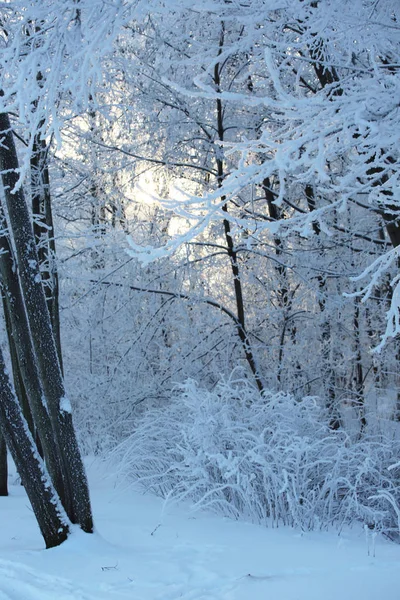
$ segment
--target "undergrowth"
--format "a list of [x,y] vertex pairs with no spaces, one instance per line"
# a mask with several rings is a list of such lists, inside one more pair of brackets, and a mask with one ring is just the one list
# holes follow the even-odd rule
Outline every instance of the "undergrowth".
[[400,456],[400,443],[365,434],[362,438],[330,430],[327,415],[316,398],[306,397],[299,401],[286,394],[266,393],[260,396],[246,383],[221,382],[212,392],[200,388],[192,380],[177,389],[169,404],[147,411],[140,418],[134,432],[113,451],[111,459],[118,467],[120,477],[137,481],[148,490],[164,498],[171,497],[177,500],[189,499],[197,508],[211,509],[222,515],[275,526],[279,523],[307,530],[360,522],[395,539],[399,531],[399,466],[394,465]]

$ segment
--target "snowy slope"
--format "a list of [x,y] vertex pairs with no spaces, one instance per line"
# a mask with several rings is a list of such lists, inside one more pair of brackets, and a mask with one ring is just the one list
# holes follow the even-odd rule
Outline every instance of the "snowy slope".
[[360,529],[340,533],[302,533],[287,529],[268,529],[246,523],[233,522],[213,516],[190,512],[189,507],[165,506],[161,500],[129,490],[118,490],[91,465],[92,493],[97,533],[91,537],[76,531],[62,547],[45,551],[32,512],[21,486],[13,485],[10,498],[0,498],[0,600],[179,600],[373,600],[377,599],[396,600],[400,598],[400,547],[380,538],[376,540],[374,558],[371,539],[369,557],[365,533]]

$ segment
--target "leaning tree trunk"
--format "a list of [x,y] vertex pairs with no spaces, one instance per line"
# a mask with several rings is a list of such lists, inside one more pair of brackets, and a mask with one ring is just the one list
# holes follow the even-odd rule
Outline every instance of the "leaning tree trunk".
[[8,113],[0,113],[0,131],[2,135],[2,143],[0,147],[0,164],[10,227],[15,245],[18,270],[30,329],[41,382],[46,400],[53,431],[57,445],[66,487],[66,509],[71,522],[79,524],[84,531],[93,532],[93,524],[87,480],[73,425],[70,403],[66,395],[59,360],[41,280],[37,251],[29,213],[18,177],[19,165]]
[[[53,433],[51,421],[43,401],[43,392],[38,371],[23,299],[12,251],[7,231],[7,227],[2,205],[0,201],[0,274],[3,290],[3,303],[14,376],[14,383],[17,394],[28,422],[27,413],[31,413],[36,428],[38,433],[46,464],[53,483],[63,505],[66,507],[65,490],[58,450]],[[24,406],[26,397],[28,406]],[[30,427],[32,433],[34,428]]]
[[[2,298],[3,302],[3,310],[8,342],[13,377],[14,389],[21,406],[24,417],[33,436],[35,436],[35,427],[25,387],[23,382],[18,360],[15,340],[11,322],[11,312],[9,308],[10,304],[9,303],[13,301],[7,293],[8,298],[7,300],[5,293]],[[2,276],[2,283],[3,289],[5,288],[4,279]],[[4,255],[0,257],[0,263],[3,261]],[[3,249],[0,241],[0,251]],[[2,227],[0,217],[0,228]],[[0,267],[0,276],[1,274],[1,265]]]
[[14,461],[32,506],[47,548],[59,545],[67,538],[69,531],[68,520],[66,516],[41,459],[22,413],[19,403],[12,389],[6,370],[2,353],[0,349],[0,428]]
[[8,496],[8,474],[7,453],[7,449],[5,441],[0,431],[0,496]]

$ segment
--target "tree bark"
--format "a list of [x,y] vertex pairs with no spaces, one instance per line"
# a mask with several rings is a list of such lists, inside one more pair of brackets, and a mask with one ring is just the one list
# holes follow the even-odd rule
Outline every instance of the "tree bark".
[[[254,377],[258,390],[262,393],[264,389],[250,341],[246,328],[245,319],[245,312],[242,285],[237,254],[234,245],[229,218],[225,218],[223,221],[227,251],[230,262],[232,272],[237,313],[237,330],[247,362]],[[224,139],[223,109],[221,100],[217,99],[216,103],[217,113],[217,126],[218,140],[223,143]],[[218,147],[218,153],[216,158],[217,170],[217,183],[220,188],[224,178],[224,162],[222,156],[222,149]],[[221,80],[220,73],[221,65],[217,62],[214,68],[214,82],[217,92],[221,92]],[[219,54],[221,54],[224,43],[224,27],[222,26],[219,48]],[[226,203],[222,205],[222,209],[228,216],[228,207]],[[220,199],[225,203],[225,196]]]
[[13,391],[7,374],[2,353],[0,349],[0,428],[14,461],[30,501],[47,548],[59,545],[67,538],[69,531],[68,521],[42,461],[38,453],[26,422],[23,417],[19,403]]
[[[319,290],[319,298],[318,302],[322,318],[321,331],[321,348],[322,370],[326,393],[326,407],[328,412],[330,429],[335,430],[340,429],[341,425],[340,407],[338,405],[338,401],[336,397],[336,377],[332,362],[332,338],[330,318],[326,310],[326,299],[327,293],[325,276],[319,274],[317,278]],[[314,188],[310,185],[305,185],[305,191],[308,207],[310,212],[314,211],[316,207]],[[318,222],[313,222],[312,226],[315,236],[319,237],[321,232]]]
[[[2,282],[4,294],[3,298],[5,318],[9,341],[14,377],[15,388],[26,418],[31,413],[40,438],[46,464],[55,487],[65,507],[65,490],[57,446],[53,435],[52,426],[47,410],[43,402],[43,392],[40,380],[23,299],[12,251],[7,232],[7,227],[2,206],[0,201],[0,251],[0,275]],[[24,398],[27,398],[28,407],[24,406]],[[29,422],[30,429],[33,435],[33,428]]]
[[[3,302],[3,310],[6,327],[12,369],[14,388],[22,410],[24,417],[27,422],[30,431],[34,436],[34,423],[27,396],[23,382],[19,366],[12,328],[9,306],[5,294],[2,298]],[[3,289],[4,287],[4,279],[2,278]],[[0,242],[0,250],[2,250]],[[1,273],[1,265],[0,267],[0,275]]]
[[361,428],[361,432],[365,429],[367,424],[365,410],[364,380],[360,336],[361,336],[360,325],[360,300],[357,296],[354,300],[354,315],[353,319],[354,335],[354,348],[355,360],[353,377],[353,381],[352,381],[355,398],[353,404],[358,411]]
[[37,251],[29,213],[22,188],[18,178],[18,161],[9,118],[7,113],[0,113],[0,130],[2,137],[2,143],[0,147],[0,165],[10,226],[15,244],[17,265],[33,344],[41,382],[45,397],[62,467],[66,486],[65,507],[71,521],[79,524],[84,531],[93,532],[93,524],[87,480],[74,429],[69,401],[66,396],[59,360],[41,280]]
[[7,449],[5,441],[0,431],[0,496],[8,496],[8,472],[7,453]]
[[33,228],[37,249],[41,274],[44,285],[44,290],[54,335],[61,370],[63,370],[61,344],[59,308],[59,287],[57,267],[55,262],[56,254],[55,240],[51,201],[49,172],[48,165],[48,146],[39,131],[34,139],[30,163],[31,167],[31,188],[32,198]]
[[[278,278],[278,283],[276,293],[278,304],[283,314],[283,322],[279,346],[277,372],[276,376],[279,390],[281,386],[282,372],[286,333],[288,328],[293,345],[296,343],[296,326],[290,322],[294,299],[295,289],[290,290],[290,286],[287,267],[285,265],[277,263],[274,267]],[[269,177],[265,178],[262,183],[262,187],[267,205],[269,217],[275,221],[280,221],[283,217],[282,212],[276,204]],[[283,246],[282,245],[282,240],[279,236],[274,236],[274,240],[275,253],[278,258],[282,255]],[[297,360],[296,369],[297,373],[301,373],[301,366]]]

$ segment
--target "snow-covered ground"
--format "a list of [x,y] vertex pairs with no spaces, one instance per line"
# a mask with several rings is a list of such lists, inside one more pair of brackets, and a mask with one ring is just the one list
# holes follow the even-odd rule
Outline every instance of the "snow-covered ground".
[[97,532],[92,537],[76,531],[66,543],[57,549],[45,550],[29,504],[21,486],[12,484],[9,498],[0,498],[0,600],[310,600],[398,600],[400,596],[400,547],[379,537],[375,541],[375,557],[371,539],[369,556],[365,532],[360,528],[340,533],[303,533],[285,528],[273,529],[199,513],[191,513],[188,506],[165,505],[160,499],[129,489],[122,490],[114,486],[110,478],[105,478],[96,464],[91,464],[89,471]]

